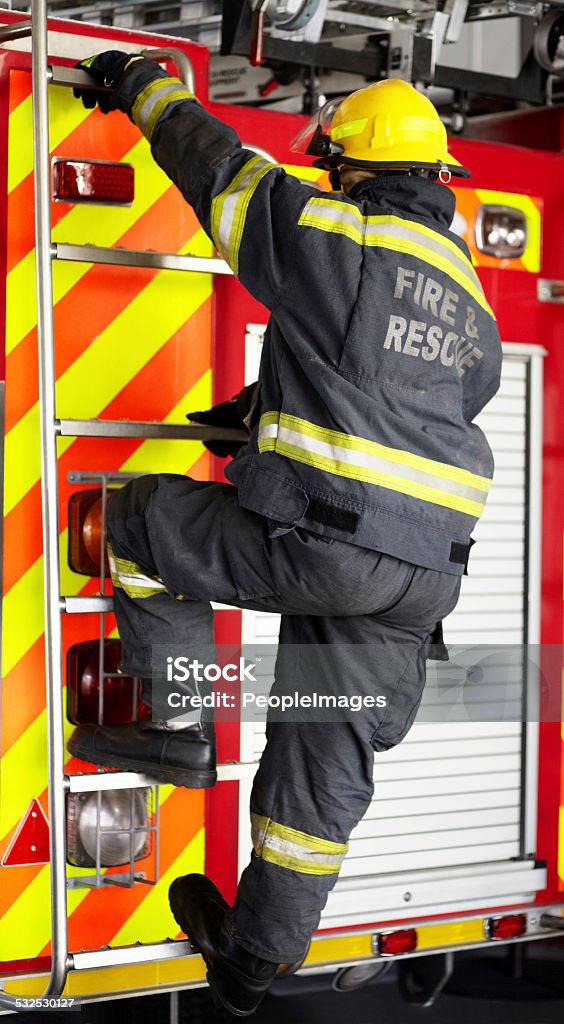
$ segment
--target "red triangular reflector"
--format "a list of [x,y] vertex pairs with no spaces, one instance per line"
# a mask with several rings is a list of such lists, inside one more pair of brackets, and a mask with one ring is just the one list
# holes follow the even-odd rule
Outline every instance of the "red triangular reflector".
[[14,835],[1,861],[2,866],[19,866],[46,863],[49,861],[49,824],[42,807],[37,799],[32,799],[18,826]]

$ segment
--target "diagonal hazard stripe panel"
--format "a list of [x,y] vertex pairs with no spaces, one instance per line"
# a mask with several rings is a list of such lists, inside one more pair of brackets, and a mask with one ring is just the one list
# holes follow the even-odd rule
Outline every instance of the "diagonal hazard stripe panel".
[[[212,294],[212,280],[207,274],[195,277],[183,303],[179,303],[173,271],[163,271],[128,305],[62,376],[57,383],[58,416],[63,417],[95,418],[108,403],[195,310]],[[5,494],[5,513],[9,513],[40,477],[40,459],[37,445],[35,458],[30,458],[34,438],[39,437],[39,408],[36,404],[7,435],[5,453],[7,466]],[[64,438],[58,443],[62,454],[73,440]],[[21,467],[18,474],[9,471],[16,466]],[[88,390],[82,386],[85,380],[91,382]]]
[[[28,651],[39,641],[43,633],[42,590],[43,561],[40,557],[19,580],[4,598],[4,615],[5,635],[3,655],[4,671],[7,675],[3,697],[7,701],[11,688],[10,670],[15,670]],[[4,779],[10,774],[12,778],[24,777],[37,743],[37,737],[33,730],[42,728],[44,696],[42,687],[37,697],[36,710],[38,715],[8,750],[3,761]],[[66,561],[67,533],[65,528],[61,533],[60,546],[61,576],[61,591],[70,595],[85,589],[85,578],[71,572]],[[210,404],[211,381],[209,370],[187,394],[174,412],[202,404]],[[170,467],[176,472],[182,464],[186,469],[199,457],[202,447],[199,443],[184,445],[182,452],[178,451],[177,443],[169,442],[160,449],[162,457],[171,444],[183,461]],[[17,799],[15,805],[3,802],[0,823],[0,836],[14,826],[21,816],[21,809]],[[155,452],[152,445],[138,464],[139,469],[151,470],[154,466]],[[37,793],[37,787],[33,786],[32,791]],[[20,628],[25,622],[25,629]]]
[[[55,329],[57,374],[61,374],[124,307],[156,276],[157,272],[144,269],[92,266],[83,278],[56,306],[54,321]],[[178,217],[178,194],[171,186],[118,241],[118,245],[128,248],[144,248],[148,236],[156,249],[170,248],[176,250],[185,245],[195,254],[207,256],[211,254],[211,244],[192,215],[182,219]],[[37,332],[35,326],[7,357],[7,380],[18,380],[18,389],[9,389],[6,407],[6,432],[10,430],[38,399],[38,385],[37,374],[29,374],[29,368],[37,358]],[[76,330],[77,323],[82,323],[85,305],[89,310],[87,330]],[[113,287],[119,275],[119,288]]]
[[[8,191],[11,192],[28,175],[32,172],[34,164],[33,147],[33,123],[32,98],[30,94],[26,99],[19,103],[10,115],[9,124],[10,134],[18,139],[18,145],[11,148],[8,170]],[[50,147],[54,148],[84,120],[85,111],[81,103],[68,103],[68,89],[61,86],[51,86],[48,91],[49,97]],[[24,71],[15,74],[24,75]]]
[[[51,156],[90,159],[98,159],[100,151],[100,133],[105,135],[104,158],[110,161],[120,161],[126,159],[127,152],[139,141],[139,132],[127,118],[122,119],[119,132],[108,132],[104,117],[97,109],[89,114],[84,110],[82,122],[52,150]],[[8,195],[8,222],[16,223],[22,210],[34,212],[34,177],[31,171]],[[7,266],[7,272],[20,261],[33,246],[33,224],[28,232],[11,232]],[[61,202],[51,204],[51,218],[53,227],[73,210],[73,204]]]
[[[82,948],[85,927],[87,929],[89,949],[112,941],[112,936],[123,927],[123,922],[145,901],[149,894],[153,893],[152,910],[154,914],[153,933],[157,941],[174,933],[166,927],[168,913],[168,889],[167,874],[179,864],[185,871],[202,871],[204,862],[203,845],[200,841],[204,807],[204,793],[165,786],[158,791],[161,816],[159,882],[157,887],[137,885],[130,889],[73,890],[69,894],[69,949]],[[26,957],[42,956],[50,951],[49,879],[47,865],[25,870],[13,902],[0,903],[0,959],[17,959],[18,955],[7,949],[5,939],[8,929],[19,929],[28,941],[17,950],[27,949]],[[33,885],[34,913],[33,948],[29,948],[29,936],[24,922],[29,920],[26,890]],[[151,873],[155,870],[153,858],[138,862],[140,869]],[[78,877],[91,873],[91,869],[71,869],[70,874]],[[179,819],[185,823],[182,830],[178,828]],[[42,803],[46,794],[42,793]]]
[[204,857],[204,831],[202,828],[160,879],[159,886],[151,890],[143,902],[132,914],[111,940],[116,946],[133,944],[141,933],[148,937],[143,941],[157,941],[163,936],[172,937],[178,935],[178,927],[168,907],[168,889],[173,880],[180,875],[197,871],[203,871]]
[[[199,275],[192,280],[183,301],[179,301],[175,271],[162,271],[147,286],[112,322],[103,332],[94,339],[88,348],[57,381],[58,416],[89,418],[96,416],[125,385],[212,294],[212,278],[208,275]],[[86,390],[82,384],[85,380],[90,382]],[[29,483],[35,482],[36,476]]]
[[[132,207],[99,207],[96,211],[96,218],[93,223],[92,210],[88,205],[76,206],[53,231],[53,241],[82,243],[86,240],[100,246],[112,246],[131,226],[170,186],[170,180],[154,161],[147,165],[146,141],[142,139],[127,154],[127,161],[133,165],[138,176],[142,177],[143,185]],[[35,326],[37,318],[35,296],[30,293],[29,282],[34,280],[35,260],[34,248],[11,271],[6,278],[6,354],[10,353]],[[91,265],[84,263],[59,263],[54,265],[53,282],[54,304],[58,303],[67,293],[88,271]]]
[[6,913],[19,897],[27,888],[42,869],[42,865],[18,866],[10,867],[10,886],[5,885],[0,887],[0,922]]
[[[204,831],[201,827],[203,805],[200,800],[193,804],[193,824],[189,819],[185,834],[176,849],[170,854],[161,855],[160,883],[154,887],[136,886],[129,890],[104,889],[93,891],[86,889],[70,890],[68,894],[69,928],[70,949],[83,948],[84,934],[88,934],[88,947],[92,948],[111,941],[115,929],[119,935],[128,930],[123,918],[133,921],[132,938],[121,939],[114,944],[132,944],[139,941],[140,929],[148,922],[150,926],[149,934],[155,942],[175,934],[177,929],[168,909],[168,887],[177,874],[203,870],[204,858]],[[46,865],[38,868],[34,877],[26,879],[27,885],[1,918],[0,941],[0,960],[12,960],[38,957],[47,954],[50,948],[50,884],[49,869]],[[162,831],[170,830],[178,819],[178,806],[171,796],[171,787],[162,787],[161,798]],[[91,873],[91,869],[71,869],[71,874],[82,875]],[[34,923],[32,937],[28,927],[30,920]],[[98,915],[93,917],[94,904],[98,905]],[[145,933],[142,941],[152,941]],[[172,807],[167,815],[167,806],[170,802]],[[150,899],[148,910],[143,909]],[[114,907],[107,907],[110,899]]]
[[36,607],[38,595],[43,593],[43,558],[37,560],[29,571],[17,583],[3,600],[3,634],[2,669],[4,674],[9,673],[32,645],[43,634],[43,621],[39,626],[37,622],[31,628],[21,629],[21,623],[29,623],[30,611]]
[[[4,674],[6,678],[3,699],[8,700],[12,687],[10,675],[13,671],[15,680],[19,680],[19,674],[15,671],[19,663],[43,635],[43,612],[41,600],[43,573],[43,560],[41,556],[4,597],[5,640],[2,658]],[[138,450],[139,454],[132,470],[128,460],[118,468],[127,471],[151,471],[158,458],[159,471],[179,472],[179,466],[188,469],[201,455],[203,447],[200,443],[168,442],[158,450],[154,446],[160,442],[144,442]],[[71,596],[85,589],[85,578],[71,572],[67,563],[68,533],[65,528],[60,535],[61,592]],[[181,410],[209,405],[211,392],[211,375],[209,370],[185,396],[172,413],[182,416]],[[41,690],[35,702],[28,709],[28,714],[33,713],[34,705],[37,715],[43,711],[45,698]],[[28,755],[24,747],[20,757],[21,768],[24,772]],[[21,739],[13,741],[15,748],[24,740],[25,732]],[[25,630],[20,629],[23,621],[26,626]],[[4,749],[8,750],[10,745],[6,742]],[[4,832],[0,826],[0,836]],[[8,822],[6,829],[12,826]]]
[[[106,276],[96,296],[91,286],[102,268],[59,264],[55,269],[57,348],[60,414],[84,419],[100,412],[109,417],[150,418],[145,410],[155,406],[155,419],[170,416],[190,386],[204,394],[203,375],[209,382],[211,281],[125,269]],[[21,132],[26,118],[29,125],[29,100],[23,88],[11,95],[14,118],[9,129],[22,145],[10,168],[10,234],[9,255],[13,272],[10,276],[10,371],[8,377],[8,413],[11,425],[7,471],[10,480],[26,477],[11,493],[15,502],[7,520],[17,536],[26,535],[27,545],[5,545],[7,579],[11,578],[14,602],[4,635],[8,657],[17,658],[3,685],[4,735],[2,770],[2,798],[0,832],[12,833],[32,794],[45,798],[46,756],[41,606],[39,523],[39,476],[29,472],[38,451],[38,438],[24,421],[33,416],[37,398],[35,381],[28,387],[36,362],[35,311],[28,309],[34,274],[30,213],[31,133]],[[117,150],[135,155],[138,195],[131,210],[55,209],[56,237],[64,241],[176,249],[195,232],[194,216],[161,172],[155,169],[148,147],[133,134],[127,146],[109,137],[107,126],[119,119],[123,134],[136,131],[119,115],[104,119],[96,112],[88,114],[63,90],[58,90],[52,144],[71,157],[113,159]],[[39,866],[28,869],[0,869],[0,885],[9,898],[0,902],[2,956],[7,960],[37,955],[49,940],[49,869]],[[121,929],[125,919],[138,910],[135,940],[146,941],[166,912],[166,887],[148,888],[140,886],[130,891],[71,892],[69,902],[72,929],[76,928],[76,948],[91,946],[92,927],[100,945]],[[65,478],[68,469],[120,468],[143,445],[137,441],[63,440],[59,444],[62,523],[69,489]],[[190,807],[162,791],[161,869],[166,872],[203,824],[202,798]],[[89,628],[95,632],[98,624],[89,616],[65,620],[65,646],[90,638]],[[172,470],[182,471],[191,463],[210,464],[199,443],[184,446]],[[95,583],[63,569],[62,589],[68,593],[91,591]],[[106,142],[89,153],[69,151],[67,146],[86,142],[96,120]],[[139,457],[150,472],[158,468],[166,443],[158,454],[151,446]],[[199,855],[186,861],[181,870],[203,869],[203,838],[192,847]],[[21,714],[11,715],[18,687],[30,691]],[[62,567],[66,567],[66,533],[61,531]],[[145,914],[141,909],[149,895],[153,898],[152,912]],[[171,377],[170,391],[164,399],[161,382]],[[128,295],[124,283],[135,274],[137,280]],[[200,235],[205,255],[211,254],[210,241]],[[190,822],[184,834],[177,829],[179,819]],[[196,346],[193,361],[186,356],[191,345]],[[103,911],[112,905],[111,925]],[[117,291],[120,302],[109,308]],[[163,244],[174,235],[175,244]],[[113,632],[112,617],[106,627]]]
[[[199,339],[210,337],[212,304],[208,299],[168,341],[103,411],[102,415],[108,419],[124,417],[133,419],[138,418],[141,411],[144,418],[160,421],[165,418],[172,404],[177,402],[183,392],[178,369],[186,359],[186,353],[190,350],[190,361],[185,383],[192,387],[209,367],[210,353],[208,347],[197,343]],[[41,538],[40,530],[30,535],[24,524],[34,520],[39,522],[41,514],[40,490],[38,482],[4,520],[5,544],[11,555],[4,568],[4,592],[8,591],[41,554]],[[67,472],[76,468],[77,457],[84,469],[99,467],[100,441],[82,439],[69,448],[59,461],[61,488],[60,492],[62,516],[65,516],[64,497]],[[113,440],[110,451],[103,450],[106,469],[117,470],[129,455],[136,450],[141,441]],[[170,381],[167,390],[154,388],[154,380]],[[168,445],[161,442],[160,458]],[[76,455],[76,444],[79,444],[80,456]],[[186,464],[184,459],[180,464],[184,471]],[[140,411],[140,395],[143,405]]]
[[[29,804],[29,792],[34,795],[42,793],[45,787],[47,754],[46,743],[46,711],[43,711],[21,737],[19,741],[2,757],[2,800],[0,806],[0,835],[3,837],[17,825]],[[36,752],[44,749],[44,756],[38,757]],[[18,781],[25,779],[25,785],[21,785]]]
[[[38,480],[24,497],[4,520],[6,549],[10,557],[5,559],[4,574],[4,593],[11,589],[40,556],[42,551],[41,520],[41,494],[40,483]],[[76,459],[78,458],[83,469],[96,470],[100,468],[100,444],[92,440],[83,439],[75,442],[59,460],[61,489],[60,499],[65,488],[65,471],[76,469]],[[123,439],[117,439],[112,442],[111,457],[105,457],[105,463],[109,469],[117,470],[123,460],[129,456],[139,442]]]
[[[148,466],[159,464],[159,472],[166,473],[178,472],[178,468],[185,462],[188,469],[188,463],[185,441],[171,441],[164,451],[158,440],[145,440],[123,465],[123,470],[127,472],[138,472],[146,470]],[[212,378],[210,370],[201,378],[196,386],[189,391],[165,418],[165,422],[181,422],[188,410],[209,408],[211,401]],[[203,444],[198,443],[197,450],[199,457],[203,451]]]
[[50,879],[48,865],[44,865],[1,919],[2,927],[0,931],[0,960],[6,961],[24,959],[36,955],[30,930],[30,923],[41,924],[42,935],[44,932],[45,920],[49,921]]
[[[2,724],[2,750],[3,756],[42,711],[45,705],[45,697],[37,687],[29,687],[29,679],[43,679],[45,671],[45,650],[42,636],[31,647],[10,673],[2,678],[2,699],[6,706],[10,708],[10,715],[5,715]],[[21,699],[21,693],[25,693],[25,700]]]
[[[127,119],[118,113],[114,115],[103,115],[97,108],[90,111],[85,109],[81,102],[75,100],[67,88],[60,86],[49,86],[49,101],[50,148],[52,152],[59,150],[64,143],[79,144],[84,138],[74,134],[87,123],[87,130],[94,137],[104,132],[121,137],[121,142],[116,140],[116,146],[128,145],[128,149],[140,136],[139,130]],[[32,175],[34,163],[33,148],[33,119],[31,89],[31,76],[28,72],[12,71],[10,75],[10,130],[18,140],[18,145],[12,148],[8,173],[8,192],[11,193]],[[74,158],[86,155],[79,148],[74,153],[69,149],[66,155]],[[112,159],[111,155],[104,154],[104,159]],[[119,117],[119,131],[115,131],[118,125]]]
[[[200,830],[204,812],[204,791],[192,791],[170,787],[161,787],[161,810],[159,882],[160,900],[163,905],[163,913],[156,907],[154,927],[158,929],[158,939],[166,935],[166,920],[164,909],[167,904],[167,885],[163,883],[162,876],[197,835]],[[123,926],[124,919],[134,912],[147,898],[152,889],[147,886],[137,885],[124,893],[120,902],[108,900],[107,893],[93,890],[69,918],[69,944],[71,949],[78,948],[86,927],[92,948],[107,943],[112,943],[115,936]],[[200,871],[204,859],[197,856],[191,859],[190,870]],[[177,827],[180,821],[184,827]]]
[[31,74],[17,71],[11,71],[10,76],[9,101],[9,113],[11,113],[26,99],[31,95]]

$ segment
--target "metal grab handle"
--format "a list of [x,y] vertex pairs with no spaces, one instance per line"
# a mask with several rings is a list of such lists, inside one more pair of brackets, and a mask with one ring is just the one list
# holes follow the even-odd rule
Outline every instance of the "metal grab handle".
[[30,19],[10,23],[0,26],[0,45],[4,42],[26,37],[31,35],[32,28]]
[[180,79],[189,91],[195,95],[195,79],[194,70],[192,62],[185,52],[178,48],[152,48],[141,51],[141,55],[157,62],[161,62],[170,61],[176,64]]
[[259,66],[262,64],[264,40],[264,30],[266,11],[270,0],[253,0],[252,4],[251,27],[251,34],[248,59],[251,66]]
[[[63,85],[80,88],[111,92],[113,87],[103,85],[98,81],[86,70],[80,68],[57,65],[49,68],[48,77],[52,84]],[[180,79],[189,91],[195,94],[195,79],[193,66],[191,60],[182,50],[175,48],[168,49],[148,49],[140,52],[140,55],[159,62],[170,61],[176,64]]]
[[555,914],[547,913],[543,913],[540,918],[540,922],[541,926],[550,929],[560,931],[564,931],[564,917],[559,917]]

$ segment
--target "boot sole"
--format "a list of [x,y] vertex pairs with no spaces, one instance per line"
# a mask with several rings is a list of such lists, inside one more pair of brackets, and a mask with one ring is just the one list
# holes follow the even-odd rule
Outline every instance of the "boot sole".
[[67,745],[69,752],[80,759],[101,767],[106,767],[146,774],[157,783],[190,789],[209,788],[213,787],[217,781],[217,771],[200,771],[178,768],[168,768],[164,766],[156,766],[152,763],[139,761],[111,754],[103,755],[88,749],[88,745],[83,746],[78,742],[73,742],[71,738]]

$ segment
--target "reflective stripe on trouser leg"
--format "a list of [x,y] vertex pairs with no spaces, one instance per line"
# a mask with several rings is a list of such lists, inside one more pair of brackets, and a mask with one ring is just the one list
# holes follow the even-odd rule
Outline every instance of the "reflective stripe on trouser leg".
[[348,844],[337,843],[316,837],[280,824],[258,814],[251,813],[253,848],[256,855],[276,865],[306,874],[324,875],[338,873],[348,849]]
[[108,545],[108,555],[112,580],[114,587],[124,590],[128,597],[142,599],[166,592],[166,588],[159,576],[147,576],[139,565],[133,561],[115,556],[109,543]]

